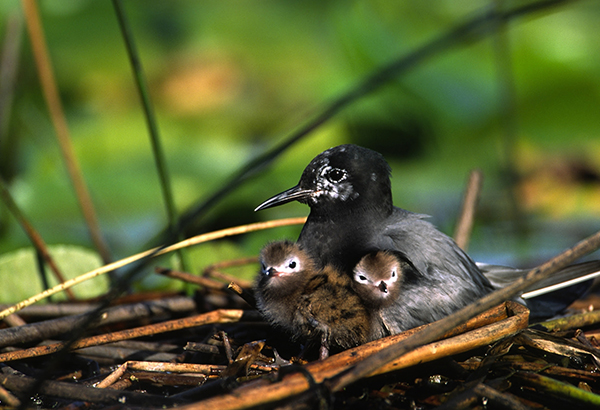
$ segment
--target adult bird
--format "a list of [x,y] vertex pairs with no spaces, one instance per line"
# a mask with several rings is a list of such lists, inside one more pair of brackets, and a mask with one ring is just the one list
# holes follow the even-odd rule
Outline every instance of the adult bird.
[[[419,299],[417,291],[411,301],[400,298],[389,308],[393,311],[416,311],[420,309],[430,309],[433,318],[439,318],[464,306],[522,275],[527,271],[493,265],[477,264],[450,238],[425,219],[427,215],[407,211],[393,205],[390,180],[390,167],[380,153],[355,145],[347,144],[331,148],[316,156],[304,170],[297,185],[265,201],[254,210],[258,211],[295,200],[310,206],[310,213],[297,241],[320,268],[330,265],[350,275],[362,257],[372,252],[387,250],[405,255],[420,274],[424,292]],[[577,265],[569,270],[573,277],[585,275],[597,270],[599,262],[589,264]],[[555,312],[533,312],[543,316],[548,316]]]
[[[255,210],[261,210],[295,200],[310,206],[310,213],[298,239],[298,243],[320,267],[331,265],[351,275],[353,269],[362,257],[370,252],[384,249],[406,254],[416,269],[435,283],[443,284],[432,294],[433,300],[427,302],[430,308],[446,311],[453,311],[492,291],[493,287],[470,257],[449,237],[438,230],[428,220],[426,215],[410,212],[393,205],[390,180],[390,167],[380,153],[348,143],[328,149],[314,158],[304,170],[297,185],[263,202]],[[416,310],[424,306],[414,306]]]

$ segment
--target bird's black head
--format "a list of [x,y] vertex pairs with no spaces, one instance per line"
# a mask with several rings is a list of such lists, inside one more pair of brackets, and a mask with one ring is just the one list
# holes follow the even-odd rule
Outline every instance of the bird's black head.
[[390,168],[381,154],[371,150],[351,144],[334,147],[323,152],[313,159],[305,169],[297,186],[289,189],[273,197],[259,205],[256,210],[265,209],[295,200],[307,204],[312,208],[326,211],[331,209],[338,213],[341,208],[353,211],[361,207],[371,207],[376,206],[391,212],[392,206],[392,200],[390,180]]

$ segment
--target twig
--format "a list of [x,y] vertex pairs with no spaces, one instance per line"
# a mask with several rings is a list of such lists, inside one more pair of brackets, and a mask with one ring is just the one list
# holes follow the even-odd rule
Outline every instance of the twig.
[[251,224],[230,228],[199,235],[185,240],[170,246],[148,250],[112,263],[86,273],[42,292],[12,306],[1,311],[0,318],[1,319],[25,307],[44,299],[49,296],[83,282],[134,262],[150,256],[156,257],[185,247],[191,246],[221,238],[236,235],[277,227],[300,224],[306,222],[306,217],[291,218]]
[[241,286],[245,288],[250,288],[252,285],[252,281],[244,280],[219,270],[220,269],[242,266],[253,264],[258,262],[258,256],[251,256],[232,260],[228,260],[215,263],[204,268],[202,272],[203,276],[211,277],[228,282],[234,281]]
[[95,385],[96,388],[105,388],[111,385],[115,382],[128,370],[140,370],[154,372],[187,373],[196,373],[206,375],[211,375],[223,372],[227,366],[219,365],[191,364],[187,363],[168,363],[160,362],[138,361],[127,361],[120,366],[102,381]]
[[559,5],[574,0],[546,0],[520,6],[508,11],[501,12],[483,13],[468,21],[437,37],[410,53],[396,59],[378,70],[327,105],[322,112],[285,138],[282,142],[245,165],[226,182],[223,187],[206,200],[185,212],[181,219],[180,226],[185,226],[209,209],[248,179],[254,173],[270,164],[282,153],[356,101],[381,87],[386,83],[410,71],[428,59],[460,43],[471,44],[471,41],[483,39],[487,33],[487,25],[491,22],[499,20],[512,20],[518,17]]
[[12,314],[4,318],[4,323],[10,327],[14,328],[18,328],[26,325],[27,323],[20,316],[16,314]]
[[527,372],[517,372],[513,377],[524,384],[532,387],[540,394],[561,399],[569,400],[575,407],[588,408],[600,408],[600,395],[578,388],[568,383],[558,381],[543,375]]
[[[57,280],[61,283],[66,282],[66,279],[58,267],[50,253],[45,242],[35,228],[31,225],[14,200],[7,187],[5,184],[4,180],[0,175],[0,193],[3,201],[7,208],[13,215],[27,235],[35,248],[51,269]],[[72,301],[77,299],[71,290],[67,288],[65,292],[68,298]]]
[[471,170],[464,195],[461,210],[456,227],[454,235],[454,238],[459,247],[466,251],[467,250],[473,225],[474,219],[481,190],[483,178],[483,172],[479,169]]
[[[195,309],[195,302],[189,297],[178,296],[154,301],[143,302],[112,307],[103,311],[101,317],[93,323],[92,327],[96,327],[134,319],[138,320],[167,313],[178,313],[189,312]],[[65,334],[80,326],[88,320],[88,315],[93,309],[88,312],[74,316],[63,317],[29,324],[20,327],[4,329],[0,329],[0,347],[36,342],[44,339],[55,338],[59,335]]]
[[[161,395],[126,391],[118,391],[84,386],[72,383],[53,381],[48,380],[44,382],[35,393],[66,399],[96,403],[109,403],[118,406],[122,406],[124,402],[131,406],[138,406],[146,408],[167,407],[172,407],[177,400],[171,397],[165,397]],[[9,375],[3,375],[0,379],[0,383],[9,390],[26,394],[30,392],[37,382],[34,378],[28,377]]]
[[[146,80],[142,65],[124,8],[121,0],[112,0],[113,4],[124,40],[129,58],[138,92],[142,103],[145,118],[149,133],[152,150],[162,190],[163,199],[166,208],[169,226],[169,230],[174,239],[181,240],[181,233],[177,226],[177,213],[165,155],[162,145],[157,123],[150,97]],[[183,253],[179,255],[184,270],[189,270],[186,263],[186,259]]]
[[26,23],[42,89],[56,134],[57,139],[71,180],[92,240],[104,262],[107,263],[111,261],[110,251],[101,233],[92,201],[83,178],[80,166],[74,152],[68,127],[59,95],[43,31],[36,0],[22,0],[26,18]]
[[231,282],[228,286],[227,288],[238,295],[251,306],[255,308],[256,308],[256,300],[253,293],[243,288],[235,282]]
[[542,327],[546,331],[550,332],[555,331],[562,331],[566,330],[577,329],[596,324],[600,322],[600,311],[593,311],[580,314],[573,315],[544,322],[535,325],[536,328]]
[[21,403],[19,399],[13,395],[8,391],[1,386],[0,387],[0,401],[4,403],[9,407],[14,408],[21,406]]
[[185,282],[194,284],[208,289],[219,290],[227,290],[227,284],[213,280],[213,279],[197,276],[192,274],[171,269],[170,268],[156,267],[155,272],[161,275],[180,280]]
[[[230,260],[221,261],[210,265],[204,268],[203,275],[213,275],[213,272],[220,274],[219,269],[227,268],[232,267],[242,266],[258,262],[258,256],[252,256],[248,257]],[[231,281],[231,278],[226,278],[227,281]]]
[[[222,309],[186,318],[168,321],[150,325],[115,332],[81,339],[69,345],[72,350],[91,346],[95,346],[129,339],[152,335],[204,325],[218,323],[233,323],[243,320],[260,320],[260,316],[257,312],[232,309]],[[65,343],[54,343],[49,345],[39,346],[22,350],[4,353],[0,353],[0,362],[10,361],[33,357],[43,356],[57,352],[65,346]]]
[[[0,161],[4,162],[3,166],[10,162],[8,156],[8,144],[7,140],[12,108],[15,96],[15,87],[17,83],[17,78],[22,40],[22,33],[23,19],[21,13],[15,11],[6,17],[6,30],[3,37],[4,38],[0,55],[0,157]],[[4,176],[9,170],[5,169]]]
[[485,407],[502,408],[516,410],[530,410],[531,408],[525,405],[515,397],[509,394],[503,394],[499,391],[480,382],[473,390],[475,394],[482,398],[486,398],[488,400],[488,404],[483,406]]
[[[64,316],[68,316],[81,314],[89,312],[100,305],[96,303],[72,303],[67,302],[63,303],[50,303],[42,305],[33,305],[23,309],[20,311],[20,315],[25,318],[36,317],[36,318],[51,319]],[[0,304],[0,309],[4,309],[9,307],[12,305],[4,304]]]
[[[279,383],[270,383],[264,380],[249,383],[231,392],[184,407],[185,410],[215,408],[222,410],[245,409],[271,403],[309,391],[312,387],[306,377],[307,373],[315,383],[321,383],[334,376],[344,372],[375,354],[397,344],[422,330],[436,325],[428,324],[419,328],[381,339],[344,351],[325,360],[310,363],[304,367],[305,372],[288,374]],[[511,301],[463,325],[453,329],[449,335],[455,336],[416,349],[408,356],[374,371],[370,376],[395,370],[486,345],[526,327],[528,322],[528,309]],[[513,310],[514,316],[507,317],[507,310]],[[498,323],[493,322],[499,318],[503,318]],[[466,329],[470,332],[462,334]]]

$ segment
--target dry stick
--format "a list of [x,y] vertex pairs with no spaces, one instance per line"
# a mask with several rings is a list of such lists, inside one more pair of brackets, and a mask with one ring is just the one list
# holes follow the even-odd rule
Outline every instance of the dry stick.
[[259,256],[251,256],[253,257],[248,257],[218,262],[208,266],[202,271],[202,276],[209,277],[229,282],[235,282],[241,286],[247,288],[252,287],[252,281],[242,279],[218,270],[219,269],[242,266],[257,263],[259,262]]
[[[27,318],[40,318],[44,320],[60,317],[76,315],[90,312],[94,309],[98,308],[101,304],[97,303],[70,303],[67,302],[63,303],[50,303],[42,305],[33,305],[23,309],[19,312],[21,316]],[[4,304],[0,304],[0,309],[4,309],[9,307],[12,305]]]
[[[215,323],[233,323],[238,322],[243,319],[256,320],[260,320],[260,316],[258,312],[235,309],[220,309],[211,312],[186,318],[168,321],[150,325],[115,332],[81,339],[70,345],[71,350],[77,349],[105,344],[124,340],[168,332]],[[0,353],[0,362],[3,362],[41,356],[50,354],[60,351],[65,345],[65,343],[54,343],[49,345],[39,346],[22,350],[4,353]]]
[[84,217],[92,239],[105,264],[112,260],[108,247],[101,233],[93,204],[82,175],[81,169],[74,152],[68,127],[57,88],[38,10],[36,0],[22,0],[24,10],[26,18],[26,23],[42,89],[63,157]]
[[[88,327],[92,328],[135,319],[140,320],[150,317],[155,317],[160,315],[178,313],[185,313],[193,311],[196,307],[192,298],[181,296],[177,296],[153,301],[149,301],[117,306],[105,309],[102,314]],[[89,320],[89,311],[82,314],[52,319],[28,324],[15,328],[0,329],[0,347],[19,345],[54,338],[61,334],[65,334],[81,326]]]
[[14,408],[18,408],[21,404],[20,400],[9,392],[9,391],[0,386],[0,402],[2,402],[8,406],[9,407]]
[[379,368],[412,350],[439,337],[464,321],[506,300],[513,298],[523,290],[573,262],[580,257],[599,248],[600,244],[600,231],[582,241],[538,267],[533,269],[524,277],[511,284],[488,295],[468,306],[439,321],[433,326],[416,333],[402,342],[381,351],[358,364],[352,369],[333,378],[327,383],[332,391],[337,391],[362,378],[372,373]]
[[[244,288],[251,288],[253,285],[253,281],[237,277],[233,275],[227,273],[214,270],[204,273],[204,277],[212,278],[223,281],[232,282],[236,282],[240,286]],[[253,263],[258,262],[258,257],[252,257]]]
[[231,291],[238,295],[252,307],[256,308],[256,301],[254,293],[242,287],[238,283],[232,282],[226,287]]
[[209,278],[201,277],[197,276],[189,273],[171,269],[170,268],[156,267],[155,270],[156,273],[175,279],[200,286],[209,289],[216,290],[220,290],[227,291],[227,284]]
[[232,281],[228,284],[225,284],[206,277],[199,277],[186,272],[182,272],[166,268],[157,267],[155,271],[160,274],[169,277],[204,287],[209,289],[225,291],[230,291],[238,295],[252,307],[256,307],[256,302],[252,293],[248,291],[238,284]]
[[16,314],[11,314],[13,315],[10,315],[4,319],[4,323],[9,327],[12,328],[16,328],[21,327],[28,324],[27,323],[27,322],[20,317],[20,316]]
[[[0,194],[5,205],[15,218],[27,235],[34,246],[51,269],[58,281],[62,283],[66,281],[60,270],[49,252],[47,245],[39,234],[28,221],[12,197],[3,179],[0,176]],[[66,296],[72,301],[77,299],[70,289],[65,289]]]
[[0,151],[3,155],[2,161],[8,159],[5,155],[9,144],[8,137],[12,108],[15,98],[15,90],[17,83],[17,77],[19,70],[22,39],[22,33],[23,19],[21,13],[16,10],[5,16],[5,21],[6,28],[4,33],[0,55]]
[[208,266],[203,270],[203,274],[207,275],[211,275],[213,271],[218,272],[218,269],[241,266],[249,264],[258,262],[258,256],[251,256],[253,257],[248,257],[231,260],[227,260],[215,263]]
[[463,199],[461,210],[454,234],[454,239],[458,246],[464,250],[467,250],[473,225],[474,218],[482,186],[483,174],[481,170],[476,169],[471,171]]
[[127,361],[120,366],[103,380],[94,386],[98,388],[106,388],[114,383],[128,370],[140,370],[154,372],[185,373],[196,373],[206,375],[210,375],[217,374],[225,370],[227,366],[219,365],[214,365],[182,363],[172,363],[141,361]]
[[[50,380],[46,380],[35,392],[37,394],[46,395],[51,397],[96,403],[106,403],[114,405],[117,408],[123,408],[125,402],[127,406],[143,408],[170,408],[183,402],[172,397],[167,397],[160,395],[127,391],[119,391],[103,389],[98,389],[77,384]],[[32,387],[36,387],[37,380],[31,377],[27,377],[12,375],[0,375],[0,382],[4,387],[13,392],[19,392],[30,397]]]
[[560,318],[543,322],[535,325],[543,327],[547,332],[572,330],[573,329],[578,329],[596,324],[600,322],[600,311],[591,311],[593,312],[588,312]]
[[185,240],[170,246],[148,250],[112,263],[86,273],[42,292],[1,311],[0,318],[1,319],[21,309],[56,293],[80,283],[129,264],[151,255],[155,257],[186,247],[230,236],[242,234],[259,230],[290,225],[302,224],[306,221],[306,217],[298,217],[251,224],[234,227],[199,235]]
[[559,381],[549,377],[538,374],[525,372],[518,372],[511,376],[521,383],[532,388],[540,394],[551,397],[567,400],[576,408],[581,408],[596,409],[600,408],[600,395],[579,388],[569,383]]
[[511,394],[504,394],[497,390],[483,383],[479,383],[478,385],[474,387],[473,392],[483,399],[483,397],[488,398],[489,402],[486,407],[492,407],[505,408],[515,410],[528,410],[532,408],[524,404]]
[[[376,352],[400,342],[421,329],[436,325],[428,324],[421,327],[371,342],[342,352],[322,361],[315,361],[304,366],[305,372],[297,372],[284,376],[281,382],[273,383],[266,380],[260,380],[243,385],[229,393],[219,395],[186,407],[185,410],[216,408],[223,410],[245,409],[276,402],[306,392],[311,388],[307,374],[316,383],[321,383],[347,369]],[[507,302],[453,329],[443,337],[449,338],[416,349],[399,360],[377,370],[377,374],[391,371],[444,357],[487,345],[527,327],[529,311],[525,307],[514,302]]]

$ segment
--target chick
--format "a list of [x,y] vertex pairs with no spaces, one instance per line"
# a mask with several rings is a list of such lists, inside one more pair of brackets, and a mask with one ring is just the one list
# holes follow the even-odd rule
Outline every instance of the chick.
[[339,348],[344,349],[356,346],[385,335],[378,315],[369,309],[353,288],[352,280],[350,276],[328,265],[321,269],[317,269],[314,262],[298,244],[285,241],[268,244],[261,252],[261,271],[256,281],[257,308],[269,322],[284,329],[291,334],[293,338],[306,343],[319,345],[319,357],[322,359],[327,357],[331,348]]

